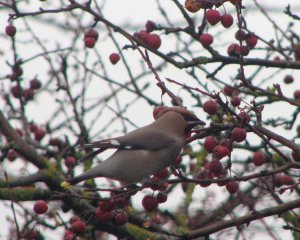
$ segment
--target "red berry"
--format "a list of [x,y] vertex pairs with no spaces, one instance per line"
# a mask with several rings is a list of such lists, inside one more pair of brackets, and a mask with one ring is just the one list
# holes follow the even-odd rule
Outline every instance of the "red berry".
[[154,173],[153,175],[158,178],[168,178],[170,173],[169,172],[167,168],[164,169],[159,172]]
[[48,206],[46,202],[42,200],[38,200],[34,205],[33,209],[36,214],[43,214],[47,212],[48,208]]
[[232,16],[229,14],[224,14],[221,18],[221,24],[226,28],[228,28],[232,26],[233,22],[234,21]]
[[146,43],[150,48],[157,49],[161,46],[161,41],[160,37],[156,34],[149,34],[146,39]]
[[38,79],[34,79],[30,81],[30,88],[34,90],[40,89],[41,87],[41,83]]
[[16,151],[12,149],[13,150],[9,150],[8,154],[6,155],[8,156],[6,156],[9,161],[13,161],[19,156],[17,152]]
[[238,57],[240,54],[240,46],[238,44],[234,43],[233,43],[229,45],[227,49],[227,52],[229,56],[234,56]]
[[128,220],[126,213],[122,211],[122,212],[115,213],[117,214],[114,216],[114,221],[116,224],[121,226],[126,224]]
[[[208,179],[213,179],[213,176],[211,172],[205,169],[201,169],[197,174],[196,178],[200,180],[204,180],[205,179],[210,180]],[[202,187],[207,187],[212,184],[210,183],[212,182],[206,182],[208,183],[203,182],[198,184]]]
[[228,96],[232,96],[233,92],[234,94],[235,89],[229,86],[225,86],[223,89],[224,94]]
[[294,90],[294,97],[296,100],[300,100],[300,90],[296,90],[295,92]]
[[292,185],[294,182],[293,178],[291,176],[283,174],[281,177],[281,183],[284,185]]
[[19,64],[17,64],[13,66],[12,69],[12,74],[10,75],[10,79],[13,81],[17,80],[21,75],[22,77],[23,71],[23,70]]
[[79,220],[78,220],[74,222],[73,222],[71,226],[73,232],[77,234],[81,234],[85,232],[86,226],[87,225],[83,222]]
[[221,19],[221,17],[220,13],[216,10],[209,9],[206,13],[206,18],[208,22],[212,25],[216,25]]
[[30,132],[34,133],[38,128],[38,126],[37,125],[33,123],[29,123],[29,128]]
[[169,185],[170,184],[166,181],[165,181],[161,183],[159,188],[156,190],[163,191],[167,190],[167,189]]
[[250,122],[250,117],[247,113],[243,112],[240,112],[238,115],[241,119],[242,122],[246,122],[246,123]]
[[205,162],[204,167],[205,169],[210,171],[210,162]]
[[99,221],[106,222],[112,221],[114,216],[113,217],[113,213],[110,211],[111,212],[106,212],[102,210],[100,210],[102,209],[98,207],[96,210],[96,216]]
[[198,11],[199,11],[202,6],[202,4],[200,2],[192,0],[186,0],[185,3],[185,8],[190,12],[194,13]]
[[23,95],[24,99],[28,101],[28,100],[32,100],[34,96],[34,90],[30,88],[26,89],[25,88],[22,92],[22,97]]
[[250,51],[249,47],[245,46],[241,46],[243,47],[240,47],[240,54],[243,56],[247,56],[248,55]]
[[283,185],[292,185],[294,182],[293,178],[290,176],[285,174],[281,174],[277,176],[276,175],[275,182],[276,186],[279,187]]
[[108,201],[103,201],[99,202],[99,207],[102,211],[109,212],[115,209],[116,207],[116,203],[112,200]]
[[167,194],[160,192],[159,192],[156,197],[156,198],[158,202],[159,203],[163,203],[167,201],[167,196],[168,198]]
[[241,30],[238,30],[235,34],[235,38],[240,41],[241,39],[242,41],[246,39],[247,35],[245,31]]
[[70,225],[71,224],[77,221],[80,221],[80,218],[77,216],[72,216],[69,221]]
[[162,110],[166,107],[164,106],[156,106],[153,110],[153,116],[155,120],[157,119],[160,112]]
[[245,140],[247,136],[247,132],[242,128],[237,127],[233,129],[232,132],[232,138],[234,141],[239,143]]
[[58,138],[53,138],[49,139],[49,145],[52,146],[61,147],[62,143],[62,141]]
[[142,204],[145,210],[150,211],[154,210],[158,206],[158,202],[156,198],[154,196],[150,195],[146,195],[146,197],[145,195],[142,201]]
[[95,38],[89,37],[88,37],[84,39],[85,46],[89,48],[93,48],[94,47],[96,42]]
[[[221,182],[217,182],[217,185],[221,187],[226,185],[226,182],[222,181]],[[225,177],[224,175],[223,177]]]
[[205,48],[209,46],[213,43],[213,36],[210,34],[202,34],[199,36],[199,40],[200,42]]
[[14,26],[10,24],[11,25],[7,25],[5,29],[6,34],[11,37],[12,37],[16,34],[16,30],[15,26]]
[[14,96],[12,97],[19,98],[20,97],[22,92],[22,88],[17,85],[16,85],[12,87],[10,91],[12,92],[10,93]]
[[228,155],[229,153],[228,147],[219,145],[217,146],[213,149],[213,154],[216,158],[220,159]]
[[286,75],[284,78],[284,83],[288,84],[293,83],[294,79],[293,76],[290,75]]
[[223,139],[220,143],[221,146],[224,146],[228,148],[226,149],[231,149],[232,148],[231,144],[231,140],[229,139]]
[[273,60],[275,62],[281,62],[281,58],[279,56],[275,56]]
[[40,128],[38,128],[34,133],[34,137],[36,141],[39,141],[45,136],[46,132],[44,129]]
[[146,40],[149,34],[147,31],[143,30],[142,30],[137,33],[137,37],[143,42],[146,43]]
[[221,162],[218,160],[214,160],[210,163],[209,168],[209,169],[214,175],[218,175],[221,174],[222,170],[223,170],[223,166]]
[[115,65],[120,59],[120,55],[117,53],[114,53],[110,54],[109,58],[111,63]]
[[148,20],[146,23],[145,27],[146,27],[147,32],[152,32],[156,27],[156,23],[152,21]]
[[169,184],[168,183],[167,181],[161,182],[159,181],[162,179],[153,176],[153,177],[150,178],[151,182],[152,183],[156,183],[150,187],[152,190],[157,191],[155,190],[163,191],[167,189]]
[[214,138],[216,137],[211,136],[207,136],[209,137],[206,137],[204,143],[204,148],[208,151],[206,152],[212,153],[214,148],[218,145],[218,141]]
[[92,29],[88,29],[86,32],[85,31],[84,38],[94,38],[95,40],[96,41],[97,41],[99,36],[97,31],[91,28]]
[[259,166],[263,165],[266,161],[266,158],[264,153],[260,151],[258,151],[254,153],[253,156],[253,160],[252,158],[253,163],[255,166]]
[[232,194],[236,193],[238,191],[239,187],[238,182],[234,181],[230,181],[232,182],[227,182],[226,184],[226,188],[229,193]]
[[10,74],[10,79],[13,81],[17,80],[23,73],[23,69],[18,65],[14,65],[16,66],[13,66],[13,71],[11,75]]
[[65,165],[69,168],[72,168],[76,165],[77,161],[75,157],[71,156],[67,156],[64,161]]
[[258,40],[256,36],[254,35],[248,35],[246,38],[246,43],[249,48],[254,48],[256,45]]
[[231,104],[236,107],[240,105],[241,101],[241,98],[237,96],[232,96],[231,100]]
[[216,101],[212,100],[210,100],[206,101],[203,105],[203,110],[210,115],[212,115],[216,113],[218,109],[218,105]]
[[72,231],[68,230],[64,233],[63,240],[71,240],[76,239],[76,236]]

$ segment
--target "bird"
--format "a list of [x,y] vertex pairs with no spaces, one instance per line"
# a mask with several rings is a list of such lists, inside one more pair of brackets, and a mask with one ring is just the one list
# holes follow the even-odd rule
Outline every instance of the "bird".
[[65,187],[76,184],[89,179],[99,177],[103,177],[119,181],[124,185],[130,185],[145,181],[153,174],[162,170],[174,164],[177,156],[179,155],[185,143],[186,136],[196,126],[205,124],[192,112],[183,107],[171,107],[163,106],[155,118],[156,120],[150,124],[132,131],[123,136],[98,141],[82,145],[79,147],[86,150],[91,149],[96,149],[84,157],[82,161],[93,158],[98,154],[108,149],[117,149],[109,158],[79,175],[72,178],[62,184]]

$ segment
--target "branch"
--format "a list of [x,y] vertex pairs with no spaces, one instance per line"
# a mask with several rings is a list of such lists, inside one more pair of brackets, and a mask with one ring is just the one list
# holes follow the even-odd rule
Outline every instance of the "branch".
[[17,179],[13,180],[8,179],[8,181],[4,180],[6,181],[0,179],[0,188],[14,187],[27,186],[35,184],[37,182],[45,182],[47,178],[47,177],[44,171],[38,171],[38,172],[28,176],[22,177],[22,176]]
[[26,160],[30,162],[40,169],[42,169],[46,168],[46,161],[42,157],[38,155],[34,148],[29,145],[17,134],[8,121],[4,116],[1,110],[0,111],[0,131],[7,139],[9,141],[13,142],[14,146],[14,149],[23,156]]
[[62,198],[54,198],[56,197],[52,195],[52,192],[46,189],[37,189],[34,187],[26,187],[22,188],[18,188],[12,189],[6,188],[0,189],[0,199],[3,200],[11,200],[11,197],[13,197],[13,201],[16,202],[25,201],[44,200],[49,200],[51,197],[51,200],[59,200]]
[[224,220],[208,226],[199,229],[191,232],[189,234],[185,235],[183,239],[191,239],[202,236],[208,236],[208,235],[227,228],[239,226],[243,224],[248,224],[253,221],[266,217],[274,215],[279,215],[293,209],[298,208],[300,207],[300,199],[296,199],[298,200],[291,201],[287,203],[281,204],[277,206],[268,208],[258,211],[254,213],[248,214],[242,217],[237,218],[230,220]]
[[268,137],[269,138],[278,142],[284,145],[297,152],[300,152],[300,147],[292,141],[287,139],[284,137],[278,134],[263,127],[258,126],[252,127]]

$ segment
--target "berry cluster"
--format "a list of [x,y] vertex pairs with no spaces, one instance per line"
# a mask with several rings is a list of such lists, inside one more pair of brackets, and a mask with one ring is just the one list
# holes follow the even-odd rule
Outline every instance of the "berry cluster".
[[232,26],[234,21],[232,15],[228,14],[221,15],[217,10],[210,9],[206,11],[206,15],[205,16],[208,23],[213,26],[220,22],[224,26],[222,27],[228,28]]
[[127,223],[127,215],[124,209],[128,204],[127,200],[123,198],[114,198],[116,199],[105,201],[100,201],[98,206],[96,210],[96,217],[99,221],[104,222],[110,222],[114,223],[118,225],[123,225]]
[[167,201],[167,194],[163,192],[167,189],[169,185],[167,181],[166,181],[170,174],[168,169],[163,169],[163,170],[154,174],[153,175],[150,179],[151,186],[150,188],[154,191],[160,191],[155,195],[157,196],[149,195],[145,195],[142,201],[142,205],[145,210],[148,211],[152,211],[156,209],[159,203],[163,203]]
[[96,42],[97,42],[99,36],[97,31],[91,28],[87,30],[84,35],[84,42],[86,47],[88,48],[92,48],[94,47]]
[[152,33],[155,29],[156,28],[156,24],[152,21],[147,21],[146,25],[145,26],[146,30],[141,30],[133,35],[140,40],[142,42],[151,48],[155,49],[156,51],[161,45],[161,39],[159,35]]
[[41,83],[38,79],[34,79],[30,81],[30,85],[28,88],[24,88],[24,89],[19,85],[21,84],[17,84],[11,87],[11,90],[10,90],[13,97],[18,99],[21,98],[22,98],[26,101],[32,100],[34,97],[36,89],[37,90],[41,88]]
[[254,48],[256,45],[258,41],[258,38],[253,34],[248,34],[242,30],[238,30],[235,35],[236,40],[240,41],[243,43],[245,42],[246,44],[241,46],[239,43],[233,43],[228,46],[227,51],[227,52],[229,56],[238,57],[241,55],[243,56],[247,56],[249,54],[250,50]]
[[30,123],[29,125],[29,129],[30,131],[33,135],[35,140],[38,141],[42,140],[46,134],[46,130],[44,128],[40,127],[37,125],[33,123]]

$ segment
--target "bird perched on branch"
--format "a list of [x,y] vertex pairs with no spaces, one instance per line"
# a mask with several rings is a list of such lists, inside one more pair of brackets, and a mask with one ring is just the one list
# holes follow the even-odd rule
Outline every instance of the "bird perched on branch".
[[123,136],[99,141],[83,145],[79,148],[88,149],[98,149],[85,156],[82,160],[90,159],[94,157],[98,154],[108,149],[118,149],[115,153],[107,159],[83,173],[63,183],[62,186],[73,185],[91,178],[100,177],[104,177],[120,181],[125,184],[131,184],[139,182],[146,179],[154,173],[158,172],[175,163],[176,158],[179,154],[185,143],[186,136],[196,125],[205,125],[205,123],[196,117],[196,115],[182,107],[163,107],[158,113],[154,122],[148,125],[130,132]]

